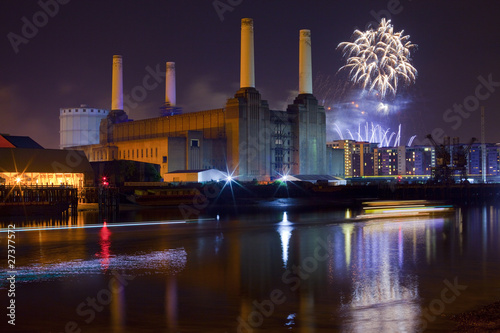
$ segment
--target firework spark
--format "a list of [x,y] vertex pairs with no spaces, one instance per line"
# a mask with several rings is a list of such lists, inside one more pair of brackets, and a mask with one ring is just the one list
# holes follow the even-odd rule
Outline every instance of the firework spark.
[[414,82],[418,71],[411,65],[410,51],[417,46],[409,41],[409,35],[404,36],[403,31],[395,32],[390,20],[382,19],[377,29],[370,28],[366,31],[355,30],[352,37],[353,42],[344,42],[339,44],[337,48],[342,49],[343,57],[347,58],[346,63],[340,70],[349,70],[349,75],[352,81],[357,84],[361,84],[364,89],[370,92],[377,91],[382,99],[389,93],[395,96],[400,81],[406,84],[410,84]]
[[[371,122],[371,131],[367,121],[363,127],[361,123],[358,126],[358,132],[352,133],[348,128],[346,131],[347,136],[344,135],[340,127],[336,124],[334,124],[335,128],[334,129],[337,133],[341,140],[349,139],[356,141],[363,141],[371,143],[377,143],[379,147],[396,147],[400,145],[401,141],[401,123],[398,128],[398,132],[393,132],[389,134],[390,128],[385,129],[380,125],[375,124]],[[416,136],[413,136],[409,141],[407,145],[410,146]],[[362,131],[364,128],[364,134]]]

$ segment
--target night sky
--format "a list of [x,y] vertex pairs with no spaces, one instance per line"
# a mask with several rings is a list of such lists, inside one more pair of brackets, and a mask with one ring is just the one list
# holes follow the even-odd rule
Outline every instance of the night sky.
[[[111,67],[113,54],[123,54],[124,72],[124,95],[130,94],[134,87],[143,85],[143,80],[149,71],[164,70],[166,61],[176,61],[177,79],[177,102],[187,112],[223,107],[227,98],[233,97],[239,84],[240,20],[245,17],[254,18],[255,38],[256,86],[272,109],[284,109],[298,90],[298,38],[300,29],[310,29],[312,33],[313,71],[315,77],[330,78],[331,85],[346,85],[336,72],[343,64],[341,51],[336,50],[338,43],[349,40],[355,28],[363,29],[376,18],[371,13],[390,13],[396,31],[403,30],[419,48],[412,56],[418,75],[416,83],[403,91],[411,100],[404,112],[394,115],[403,126],[404,138],[417,133],[417,141],[437,129],[450,136],[460,136],[464,142],[473,136],[480,138],[480,113],[475,104],[479,99],[486,109],[486,137],[488,142],[500,142],[500,53],[500,11],[496,1],[425,1],[421,0],[359,1],[296,1],[243,0],[201,1],[61,0],[57,12],[51,5],[52,17],[41,14],[42,7],[38,1],[5,0],[0,3],[1,66],[0,79],[0,133],[30,136],[46,148],[57,148],[59,144],[59,108],[86,104],[92,107],[109,109],[111,104]],[[164,100],[164,85],[162,81],[133,107],[125,108],[130,118],[140,119],[158,116],[160,106]],[[461,112],[466,116],[450,111],[448,122],[442,119],[446,110],[468,102],[470,111]],[[40,26],[37,32],[27,31],[28,36],[23,36],[23,26],[35,18]],[[230,6],[227,11],[217,13],[213,2]],[[481,83],[480,77],[492,81],[488,87],[477,88]],[[14,47],[12,41],[14,35],[25,39]],[[41,0],[52,5],[55,0]]]

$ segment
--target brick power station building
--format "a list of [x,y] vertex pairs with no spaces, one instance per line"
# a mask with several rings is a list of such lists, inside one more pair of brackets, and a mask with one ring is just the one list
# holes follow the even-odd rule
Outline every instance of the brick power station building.
[[[218,109],[183,114],[176,105],[175,78],[175,63],[167,63],[166,82],[166,98],[161,117],[134,121],[129,120],[123,108],[122,57],[117,55],[113,57],[112,109],[100,123],[99,142],[84,141],[78,145],[72,145],[73,149],[83,150],[90,161],[129,160],[158,164],[162,176],[170,172],[185,170],[218,169],[233,175],[240,180],[255,180],[265,181],[285,174],[300,175],[326,175],[326,132],[325,111],[314,96],[312,88],[311,41],[310,30],[300,30],[299,79],[299,94],[286,110],[271,110],[255,86],[254,69],[254,38],[253,19],[244,18],[241,25],[241,61],[240,88],[232,98],[227,100],[226,105]],[[65,138],[73,138],[71,131],[79,131],[81,138],[81,130],[78,126],[67,129],[68,124],[79,124],[68,120],[68,116],[76,118],[83,114],[69,113],[69,109],[61,109],[64,113],[64,124],[61,119],[61,131]],[[61,135],[61,147],[68,147],[67,141]]]

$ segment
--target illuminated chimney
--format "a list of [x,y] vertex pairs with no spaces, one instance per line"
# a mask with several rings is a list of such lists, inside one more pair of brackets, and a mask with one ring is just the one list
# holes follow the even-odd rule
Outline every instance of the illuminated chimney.
[[175,66],[175,62],[167,62],[166,65],[166,85],[165,100],[165,104],[174,107],[176,106],[176,85]]
[[254,49],[253,26],[253,19],[249,18],[243,18],[241,22],[241,47],[240,84],[240,88],[255,88],[254,62]]
[[305,30],[300,30],[299,55],[299,94],[313,94],[312,85],[312,72],[311,49],[311,34],[310,30],[303,29]]
[[165,97],[165,102],[160,108],[160,112],[161,116],[170,116],[182,114],[182,108],[176,106],[176,83],[175,62],[166,62],[166,66]]
[[123,110],[123,84],[122,61],[122,55],[114,55],[113,58],[112,82],[112,103],[111,110]]

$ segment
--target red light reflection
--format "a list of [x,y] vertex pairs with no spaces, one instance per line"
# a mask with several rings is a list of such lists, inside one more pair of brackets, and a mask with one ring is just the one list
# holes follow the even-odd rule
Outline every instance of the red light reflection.
[[101,258],[101,265],[104,270],[107,270],[109,266],[110,258],[110,249],[111,241],[110,239],[111,233],[108,228],[106,224],[106,222],[104,222],[104,224],[99,234],[100,236],[99,243],[101,247],[101,251],[95,255],[100,258]]

